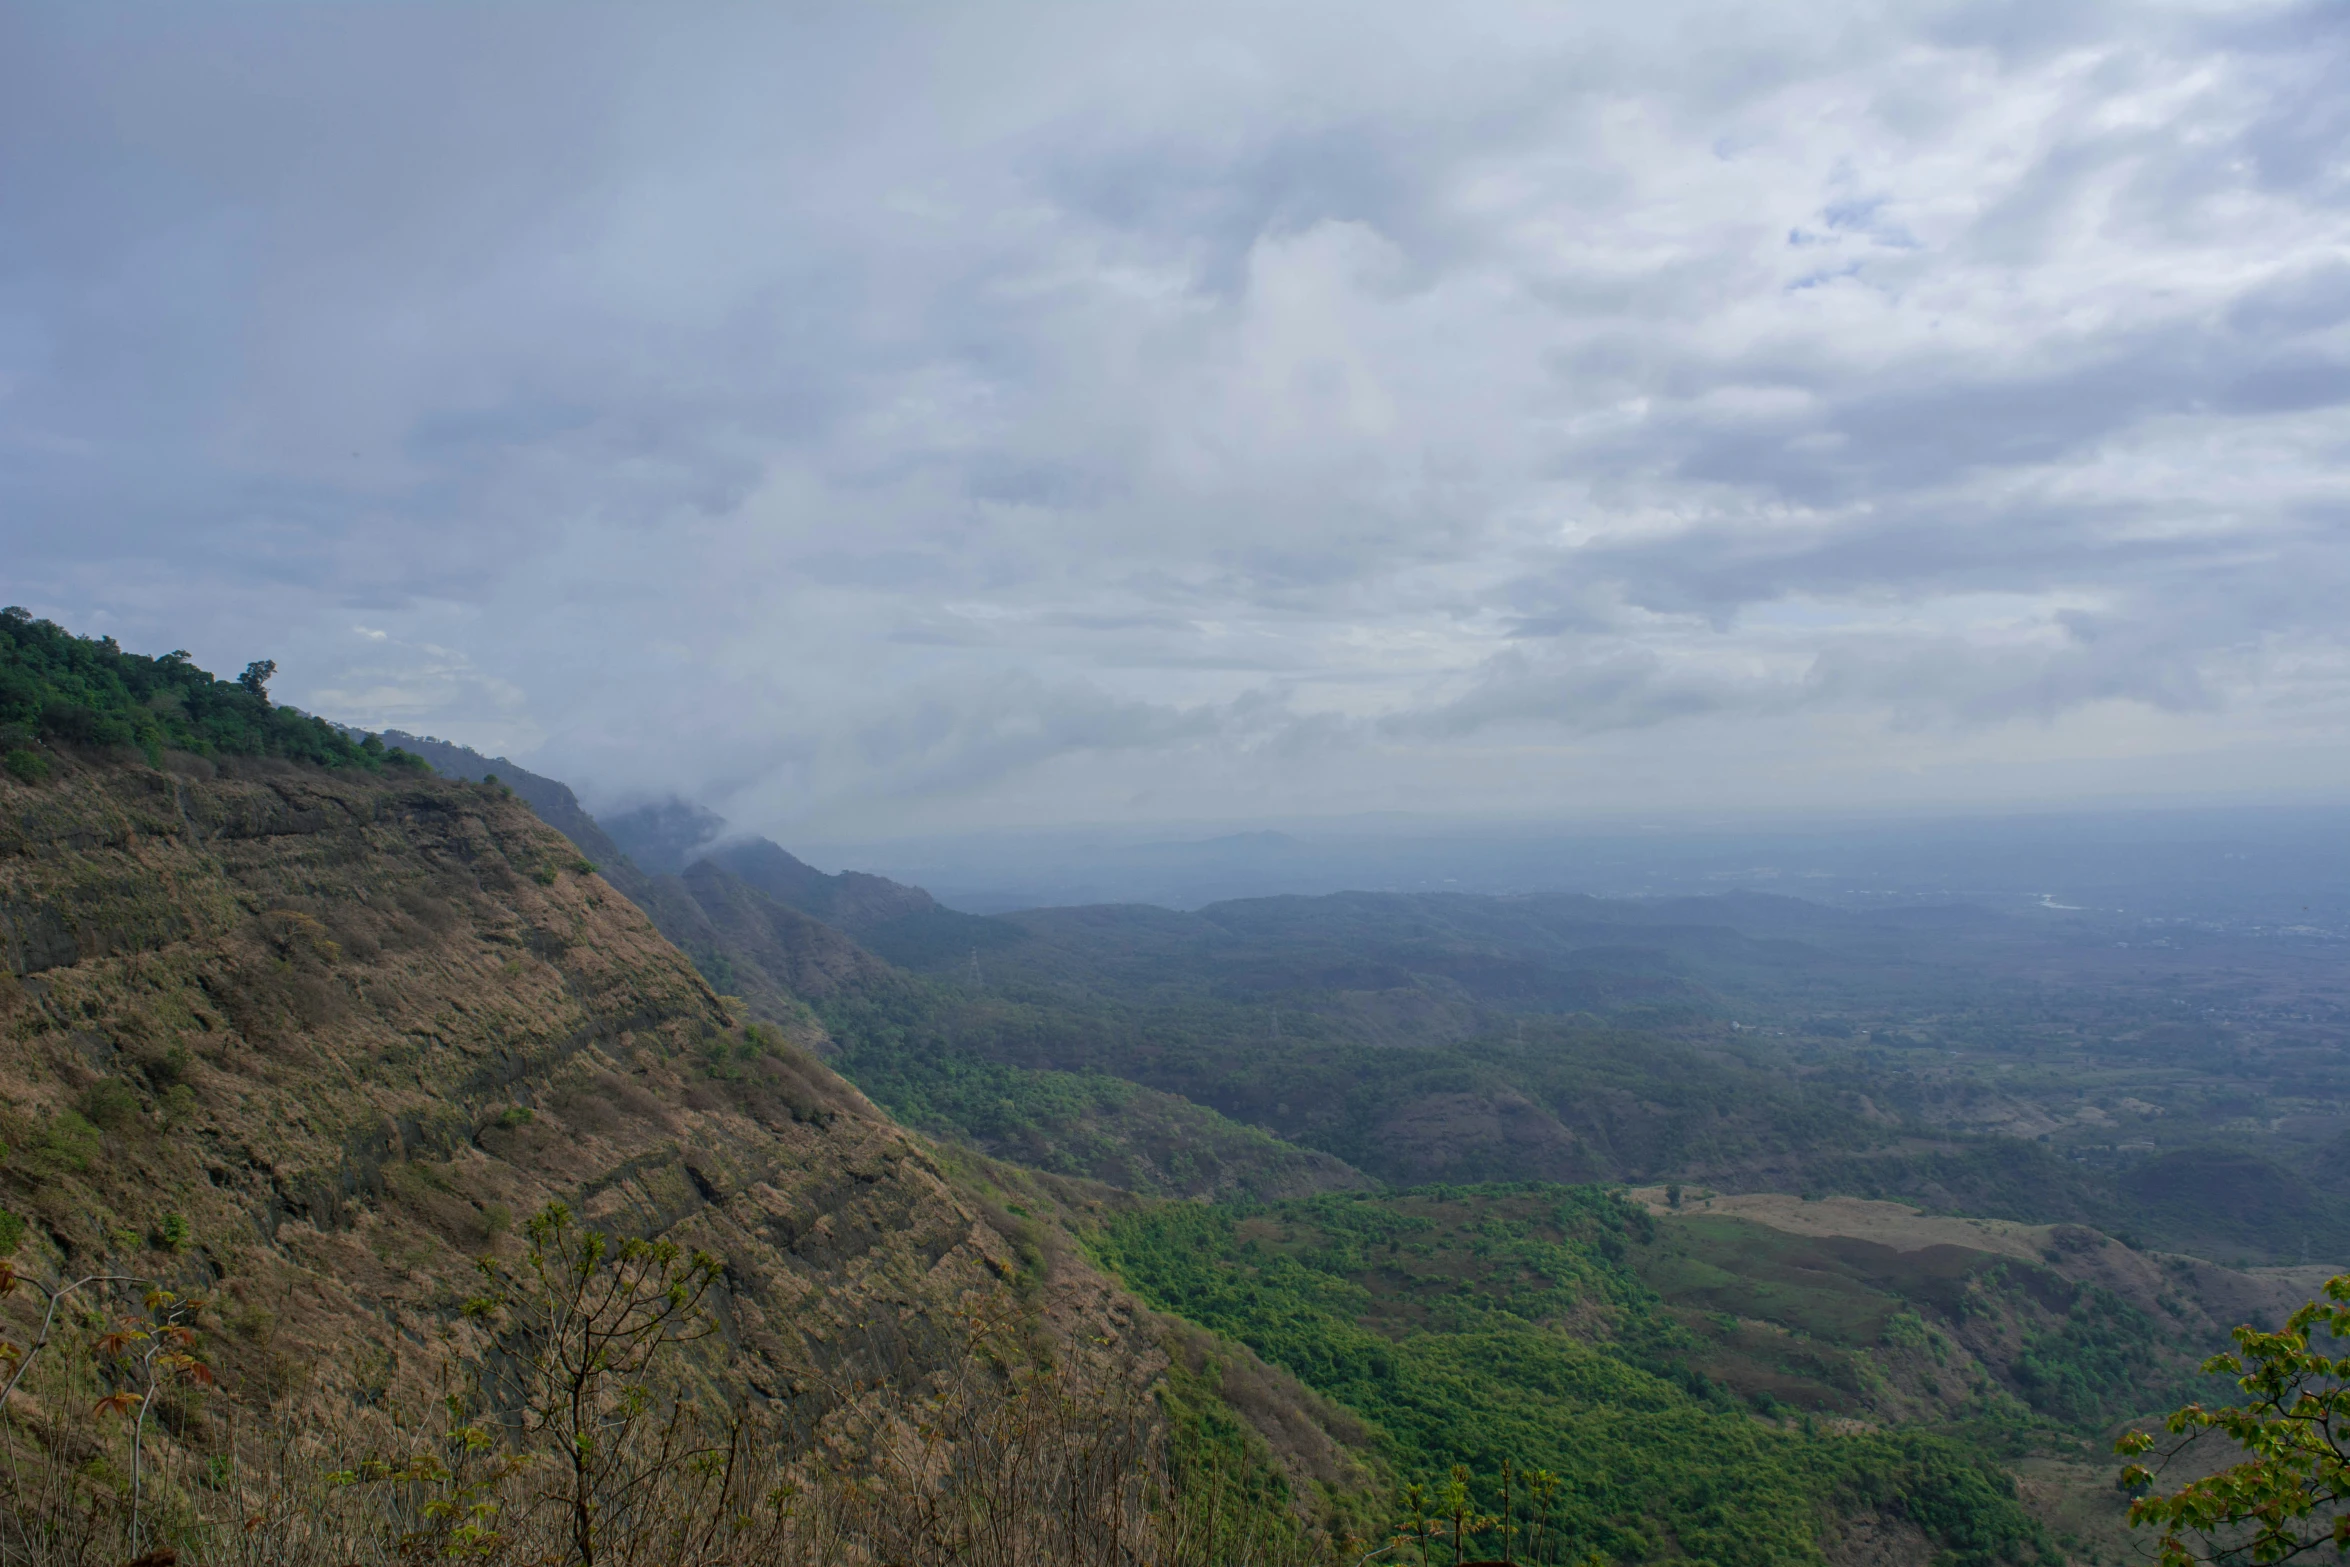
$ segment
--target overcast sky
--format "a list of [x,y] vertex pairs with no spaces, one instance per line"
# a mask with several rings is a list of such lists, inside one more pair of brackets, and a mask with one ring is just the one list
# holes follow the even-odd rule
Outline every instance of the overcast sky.
[[998,824],[1282,818],[1375,810],[1547,817],[2341,790],[2350,759],[2350,5],[1899,4],[866,5],[0,4],[0,597],[145,652],[185,646],[218,671],[275,656],[280,698],[339,719],[457,738],[575,781],[595,804],[671,789],[798,842]]

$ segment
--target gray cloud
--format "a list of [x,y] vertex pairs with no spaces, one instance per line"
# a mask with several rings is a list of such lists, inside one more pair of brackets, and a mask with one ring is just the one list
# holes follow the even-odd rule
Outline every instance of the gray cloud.
[[[1943,769],[1950,791],[2061,789],[2146,757],[2232,750],[2279,787],[2339,786],[2350,674],[2338,607],[2350,582],[2350,23],[2326,4],[2199,10],[2100,5],[1473,7],[572,8],[340,6],[63,8],[0,4],[0,513],[8,597],[136,646],[189,646],[221,668],[266,652],[304,706],[473,740],[619,797],[682,788],[744,825],[811,834],[1103,816],[1383,808],[1531,811],[1689,777],[1688,804],[1843,799],[1876,760]],[[1710,759],[1731,745],[1756,762],[1732,784]]]

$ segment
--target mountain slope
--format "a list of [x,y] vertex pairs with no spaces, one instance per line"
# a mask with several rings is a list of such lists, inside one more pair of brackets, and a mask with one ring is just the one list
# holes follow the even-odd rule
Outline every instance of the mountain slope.
[[829,875],[816,870],[763,837],[721,844],[705,856],[772,900],[855,935],[895,920],[934,912],[938,906],[927,891],[863,872],[845,872]]
[[[0,785],[0,1241],[35,1276],[121,1275],[209,1298],[205,1352],[234,1401],[312,1412],[420,1406],[486,1344],[464,1310],[478,1253],[514,1252],[518,1219],[559,1198],[596,1226],[719,1254],[722,1336],[701,1359],[716,1391],[775,1410],[792,1429],[819,1434],[873,1387],[915,1388],[969,1360],[971,1321],[1006,1322],[1025,1341],[1147,1383],[1167,1367],[1164,1326],[1054,1238],[1060,1206],[1101,1200],[940,1155],[802,1050],[740,1015],[569,843],[498,786],[175,756],[169,771],[60,751],[49,779]],[[30,1342],[22,1291],[0,1311],[6,1336]],[[1206,1414],[1267,1452],[1209,1393]]]
[[711,935],[714,962],[728,963],[755,973],[754,983],[804,1001],[820,1000],[848,988],[882,983],[889,973],[886,964],[820,921],[762,895],[750,885],[707,860],[692,864],[679,879]]
[[[852,871],[827,877],[762,838],[721,846],[675,873],[647,874],[581,806],[568,786],[460,747],[401,734],[397,740],[448,776],[478,779],[494,775],[601,861],[605,877],[647,915],[721,994],[740,998],[752,1018],[775,1026],[810,1049],[832,1056],[837,1042],[810,1006],[849,1028],[849,1052],[834,1061],[862,1081],[908,1124],[1049,1173],[1088,1176],[1128,1190],[1161,1195],[1244,1194],[1272,1198],[1365,1185],[1365,1177],[1327,1153],[1301,1149],[1172,1094],[1100,1074],[1066,1074],[981,1059],[928,1022],[958,1005],[951,993],[899,971],[829,921],[847,920],[894,952],[962,951],[961,942],[999,940],[999,923],[942,910],[921,890]],[[677,810],[646,812],[655,853],[671,854],[671,841],[694,831]]]
[[[932,1159],[843,1083],[788,1048],[760,1048],[637,910],[577,866],[573,847],[491,787],[423,782],[386,786],[285,767],[210,778],[101,767],[0,795],[0,880],[17,958],[0,987],[10,1202],[69,1263],[214,1275],[233,1298],[269,1300],[294,1272],[317,1277],[277,1347],[321,1362],[379,1310],[429,1316],[504,1215],[567,1195],[593,1220],[687,1239],[730,1256],[730,1307],[744,1321],[751,1380],[780,1390],[810,1363],[854,1361],[877,1293],[943,1308],[968,1289],[997,1290],[1019,1265],[1009,1246],[956,1201]],[[185,1255],[158,1255],[147,1242],[167,1210],[183,1216],[195,1241]]]

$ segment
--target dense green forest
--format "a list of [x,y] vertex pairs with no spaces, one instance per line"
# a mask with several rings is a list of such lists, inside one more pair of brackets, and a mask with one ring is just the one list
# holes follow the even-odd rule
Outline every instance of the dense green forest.
[[[1872,1506],[1914,1520],[1961,1563],[2048,1556],[2054,1548],[2016,1500],[2012,1481],[1978,1451],[1933,1433],[1832,1427],[1803,1416],[1758,1420],[1748,1402],[1690,1366],[1697,1342],[1669,1316],[1628,1260],[1655,1228],[1647,1213],[1598,1188],[1490,1184],[1375,1195],[1332,1194],[1275,1205],[1156,1204],[1115,1219],[1096,1238],[1097,1257],[1151,1303],[1233,1338],[1364,1419],[1381,1453],[1405,1481],[1440,1488],[1456,1464],[1469,1472],[1475,1513],[1504,1517],[1503,1466],[1558,1476],[1539,1560],[1687,1558],[1744,1565],[1818,1561],[1818,1522],[1830,1507]],[[1521,1530],[1534,1526],[1523,1480],[1508,1505]]]
[[2023,1137],[1937,1131],[1868,1112],[1904,1093],[1903,1065],[1852,1052],[1806,1060],[1771,1038],[1723,1033],[1695,1037],[1583,1014],[1493,1019],[1491,1030],[1458,1040],[1396,1045],[1362,1042],[1328,1019],[1286,1014],[1276,1037],[1262,1014],[1210,995],[1178,994],[1161,1004],[1075,992],[1013,970],[976,985],[952,972],[904,975],[826,998],[816,1009],[841,1048],[839,1068],[907,1123],[1049,1170],[1102,1177],[1144,1192],[1164,1188],[1120,1178],[1120,1122],[1139,1085],[1187,1099],[1222,1119],[1337,1158],[1376,1179],[1404,1186],[1433,1179],[1708,1180],[1731,1187],[1903,1199],[1936,1209],[2041,1223],[2080,1223],[2144,1242],[2207,1250],[2218,1235],[2222,1260],[2263,1255],[2287,1259],[2350,1240],[2350,1204],[2316,1180],[2286,1181],[2256,1153],[2190,1147],[2125,1168]]
[[[860,934],[902,971],[823,1005],[846,1069],[897,1114],[1026,1162],[1113,1177],[1097,1152],[1053,1162],[1073,1138],[1098,1144],[1112,1115],[1072,1112],[1072,1094],[1106,1106],[1122,1081],[1169,1093],[1400,1186],[1435,1180],[1701,1180],[1733,1189],[1855,1194],[2036,1223],[2068,1222],[2229,1261],[2297,1261],[2350,1248],[2350,1163],[2332,1054],[2296,1034],[2177,1022],[2182,998],[2116,987],[2056,994],[2042,971],[2074,959],[2031,947],[1999,920],[1924,911],[1875,930],[1852,916],[1776,898],[1728,900],[1715,917],[1760,919],[1775,937],[1704,926],[1689,900],[1658,910],[1593,900],[1347,895],[1253,900],[1190,913],[1124,906],[977,917],[938,909]],[[2008,991],[1999,978],[2037,951]]]
[[[1163,1004],[1071,994],[1019,974],[974,988],[948,977],[873,987],[820,1009],[847,1052],[843,1065],[871,1091],[932,1119],[1052,1113],[1050,1080],[1115,1077],[1162,1089],[1353,1163],[1378,1177],[1408,1182],[1432,1173],[1480,1179],[1532,1174],[1568,1179],[1631,1175],[1807,1151],[1873,1149],[1889,1136],[1849,1107],[1845,1083],[1792,1076],[1735,1043],[1694,1044],[1583,1014],[1513,1020],[1502,1031],[1444,1043],[1365,1043],[1334,1020],[1305,1014],[1268,1025],[1265,1014],[1209,996],[1168,997]],[[1559,1117],[1568,1134],[1531,1147],[1425,1139],[1411,1121],[1415,1106],[1440,1116],[1448,1101],[1507,1095]],[[996,1097],[975,1099],[959,1085],[983,1075]],[[1048,1071],[1060,1078],[1023,1081],[993,1068]]]
[[16,606],[0,611],[0,751],[14,776],[32,782],[49,771],[38,743],[136,747],[158,764],[165,748],[206,756],[265,756],[368,771],[425,764],[371,736],[356,740],[326,721],[271,703],[265,689],[275,664],[256,660],[237,681],[220,680],[177,650],[154,658],[123,651],[111,637],[79,637]]

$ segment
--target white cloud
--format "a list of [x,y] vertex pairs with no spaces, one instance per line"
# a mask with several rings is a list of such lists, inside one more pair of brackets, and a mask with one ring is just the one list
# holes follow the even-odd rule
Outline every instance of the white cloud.
[[[2340,784],[2342,756],[2309,740],[2350,707],[2339,607],[2350,584],[2350,32],[2333,6],[1659,6],[1493,5],[591,12],[505,7],[23,12],[0,82],[1,369],[0,461],[13,595],[70,621],[234,666],[265,652],[335,715],[475,738],[613,793],[684,787],[743,823],[800,828],[1317,808],[1539,810],[1656,774],[1688,805],[1843,799],[1881,764],[1959,797],[2107,787],[2104,758],[2231,749],[2277,785]],[[1701,760],[1731,745],[1758,764],[1734,781]]]

